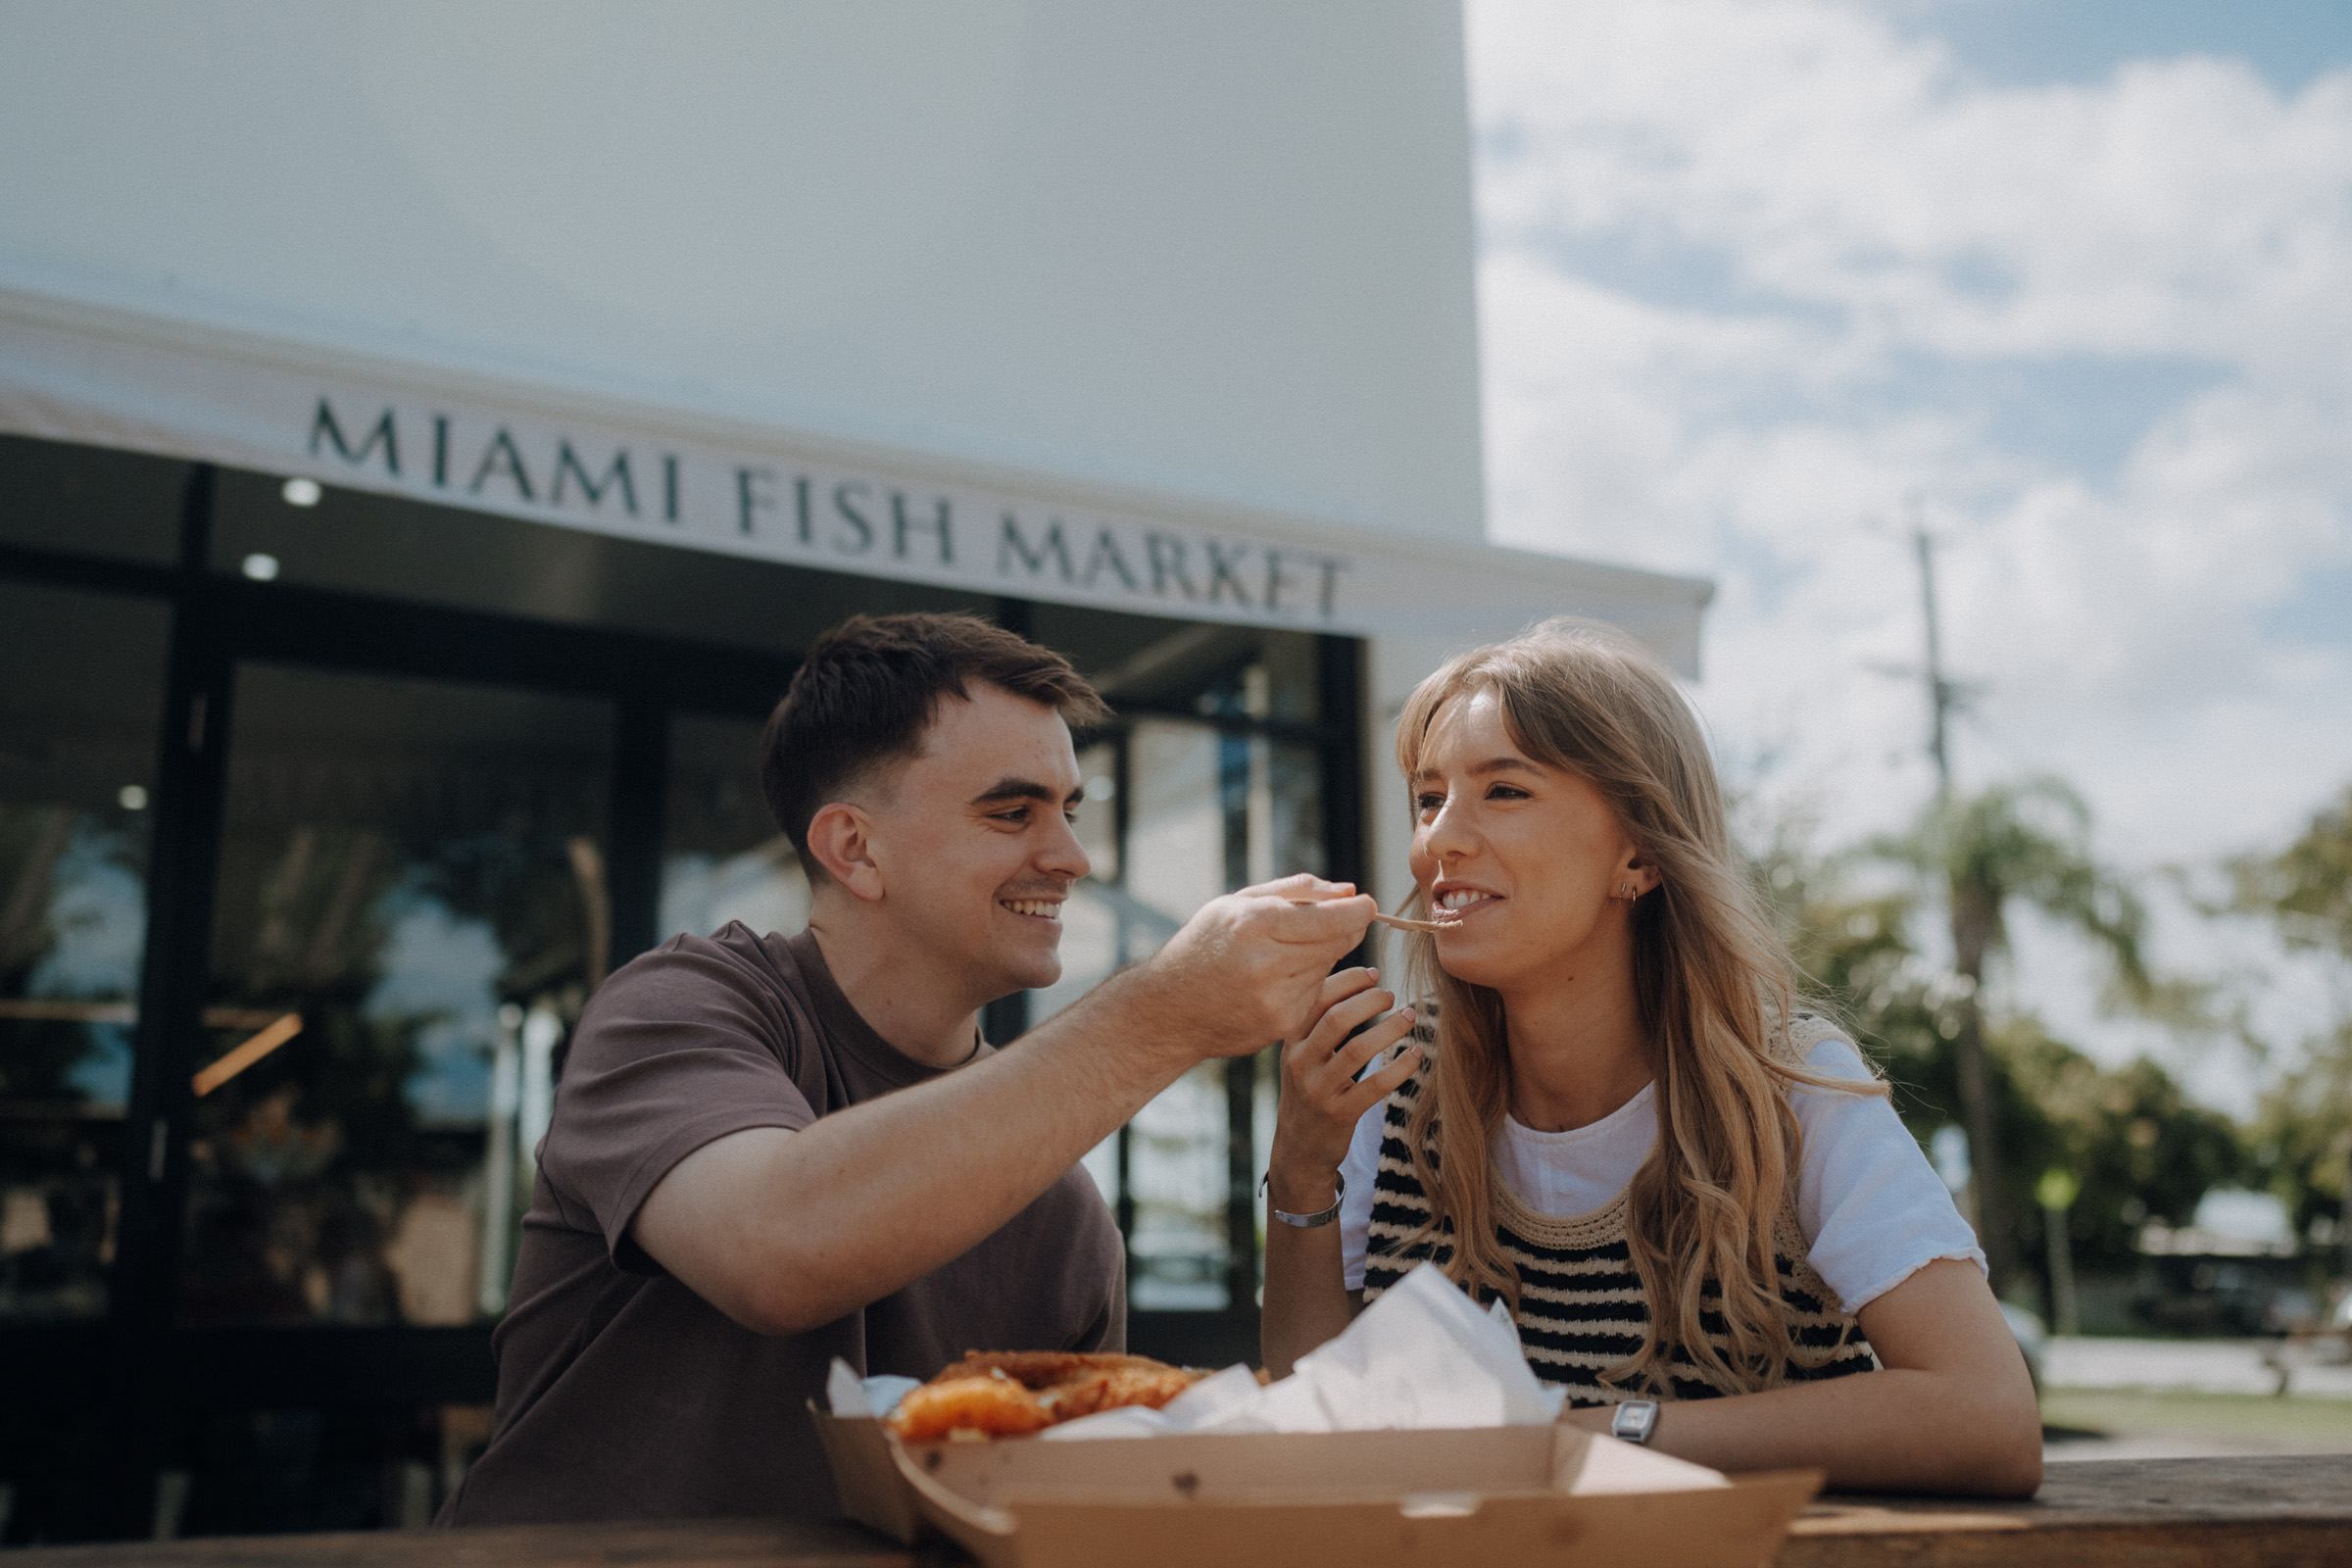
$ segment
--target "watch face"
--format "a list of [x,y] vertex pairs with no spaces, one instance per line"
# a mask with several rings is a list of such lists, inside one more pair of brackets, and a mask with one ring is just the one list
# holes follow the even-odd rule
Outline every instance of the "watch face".
[[1656,1404],[1648,1401],[1637,1401],[1619,1405],[1612,1420],[1612,1433],[1621,1439],[1639,1444],[1645,1442],[1656,1417]]

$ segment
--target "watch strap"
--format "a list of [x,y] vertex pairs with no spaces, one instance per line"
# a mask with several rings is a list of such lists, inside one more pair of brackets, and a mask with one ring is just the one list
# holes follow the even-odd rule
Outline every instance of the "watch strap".
[[[1334,1172],[1335,1196],[1333,1202],[1326,1209],[1304,1214],[1287,1212],[1277,1207],[1270,1207],[1273,1218],[1282,1223],[1297,1228],[1318,1228],[1335,1222],[1339,1215],[1345,1193],[1344,1173]],[[1262,1195],[1268,1193],[1271,1174],[1269,1170],[1261,1179],[1259,1191]]]

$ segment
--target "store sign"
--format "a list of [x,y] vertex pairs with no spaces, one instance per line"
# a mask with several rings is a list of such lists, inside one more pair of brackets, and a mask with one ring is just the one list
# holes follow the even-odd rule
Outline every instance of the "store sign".
[[195,459],[627,538],[961,590],[1181,617],[1371,635],[1464,640],[1506,633],[1544,616],[1567,612],[1607,618],[1647,641],[1679,667],[1692,668],[1707,583],[1459,542],[1440,543],[1274,514],[1221,525],[1216,509],[1176,498],[1088,505],[1084,487],[1041,479],[1028,491],[942,456],[852,457],[823,442],[726,426],[670,408],[560,413],[597,406],[555,392],[490,386],[468,378],[0,292],[0,431]]
[[1350,562],[1334,554],[1173,527],[817,464],[740,456],[683,445],[565,429],[527,419],[319,391],[314,398],[301,437],[302,471],[326,481],[523,515],[614,535],[692,545],[817,567],[908,578],[996,595],[1045,598],[1215,618],[1338,625]]

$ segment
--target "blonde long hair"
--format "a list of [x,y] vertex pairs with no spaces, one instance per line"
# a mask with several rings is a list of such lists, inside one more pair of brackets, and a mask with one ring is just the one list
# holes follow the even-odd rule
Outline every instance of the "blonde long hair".
[[[1482,691],[1494,695],[1512,740],[1528,758],[1575,773],[1597,788],[1662,880],[1633,910],[1634,984],[1654,1072],[1659,1137],[1627,1191],[1626,1239],[1650,1307],[1642,1348],[1602,1377],[1663,1388],[1668,1350],[1678,1348],[1717,1389],[1739,1393],[1779,1383],[1794,1350],[1775,1261],[1775,1233],[1799,1155],[1799,1130],[1788,1097],[1790,1084],[1885,1092],[1805,1071],[1774,1044],[1799,995],[1800,973],[1759,907],[1731,844],[1718,782],[1698,721],[1672,680],[1643,649],[1610,627],[1563,618],[1455,658],[1415,689],[1398,723],[1397,761],[1411,790],[1432,723],[1449,702]],[[1497,992],[1446,975],[1431,938],[1415,937],[1408,959],[1416,994],[1438,1000],[1438,1045],[1412,1112],[1408,1144],[1433,1218],[1405,1249],[1451,1247],[1446,1270],[1458,1284],[1519,1303],[1519,1274],[1495,1238],[1491,1146],[1508,1108],[1511,1072],[1503,1002]],[[1721,1312],[1721,1348],[1701,1324],[1706,1309]],[[1434,1156],[1440,1137],[1458,1156]]]

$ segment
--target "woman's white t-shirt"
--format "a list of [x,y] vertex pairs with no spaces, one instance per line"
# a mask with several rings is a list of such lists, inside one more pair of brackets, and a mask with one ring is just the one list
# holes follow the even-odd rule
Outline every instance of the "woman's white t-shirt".
[[[1803,1135],[1796,1215],[1809,1249],[1808,1259],[1850,1315],[1936,1259],[1968,1258],[1984,1269],[1984,1255],[1940,1179],[1885,1096],[1851,1094],[1797,1085],[1789,1099]],[[1493,1149],[1497,1172],[1524,1203],[1547,1217],[1575,1217],[1605,1205],[1630,1183],[1656,1140],[1654,1084],[1600,1121],[1565,1132],[1535,1132],[1507,1116]],[[1348,1290],[1361,1288],[1385,1108],[1376,1103],[1359,1122],[1342,1171],[1346,1183],[1340,1217]],[[1870,1075],[1854,1045],[1833,1036],[1811,1049],[1806,1065],[1821,1075],[1867,1081]]]

